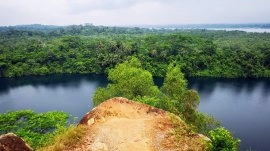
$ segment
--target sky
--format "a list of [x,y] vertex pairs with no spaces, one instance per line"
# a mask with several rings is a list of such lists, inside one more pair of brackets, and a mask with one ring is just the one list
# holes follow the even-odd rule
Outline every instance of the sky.
[[129,25],[157,25],[180,24],[209,24],[232,23],[270,23],[270,0],[0,0],[0,26],[20,25],[31,24],[60,25],[68,25],[90,23],[97,25],[106,25],[111,26],[120,25],[124,26]]

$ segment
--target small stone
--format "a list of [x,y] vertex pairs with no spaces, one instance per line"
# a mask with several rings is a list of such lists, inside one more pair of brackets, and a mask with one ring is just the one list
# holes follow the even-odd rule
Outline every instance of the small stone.
[[87,123],[89,125],[91,125],[95,123],[95,119],[93,118],[92,118],[88,120]]
[[108,148],[106,144],[105,143],[97,142],[92,145],[92,150],[95,151],[108,151]]

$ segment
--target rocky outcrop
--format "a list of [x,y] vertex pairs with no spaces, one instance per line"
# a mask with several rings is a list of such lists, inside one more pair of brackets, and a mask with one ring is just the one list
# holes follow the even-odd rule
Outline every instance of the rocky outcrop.
[[34,150],[19,137],[12,133],[9,133],[7,134],[0,135],[0,151],[32,151]]
[[91,111],[84,115],[85,116],[81,119],[79,124],[86,124],[90,125],[94,123],[96,121],[103,120],[107,117],[118,117],[135,118],[144,117],[152,115],[156,115],[163,116],[165,115],[166,111],[144,104],[130,100],[121,97],[117,97],[108,100],[102,103],[98,106],[92,109]]
[[110,151],[116,150],[123,151],[135,151],[139,150],[148,151],[186,151],[191,150],[202,151],[209,150],[204,135],[193,133],[184,121],[172,114],[161,109],[155,108],[151,106],[119,97],[105,101],[84,116],[80,122],[80,124],[89,127],[89,131],[87,135],[83,140],[84,144],[80,144],[73,150]]

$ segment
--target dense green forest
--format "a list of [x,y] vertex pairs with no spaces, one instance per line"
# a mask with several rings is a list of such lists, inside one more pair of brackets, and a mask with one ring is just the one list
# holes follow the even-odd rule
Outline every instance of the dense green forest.
[[25,26],[0,27],[0,77],[10,77],[30,75],[41,75],[65,73],[105,73],[117,64],[122,62],[133,56],[139,59],[142,63],[143,68],[149,71],[155,76],[164,77],[169,63],[174,62],[179,65],[186,76],[236,77],[270,77],[270,33],[248,33],[240,31],[215,31],[201,30],[159,29],[143,28],[94,26],[90,24],[84,25],[60,26],[29,25]]

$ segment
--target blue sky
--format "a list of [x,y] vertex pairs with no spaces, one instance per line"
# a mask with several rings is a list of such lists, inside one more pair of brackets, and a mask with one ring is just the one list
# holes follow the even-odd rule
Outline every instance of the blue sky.
[[28,24],[39,24],[62,25],[92,23],[95,25],[136,25],[181,24],[198,24],[203,23],[207,24],[218,23],[270,23],[270,0],[0,0],[0,26]]

